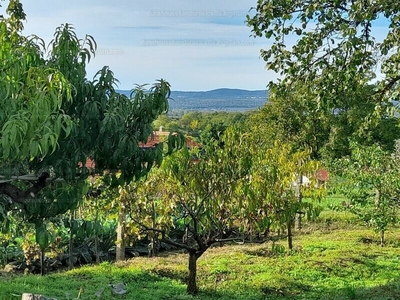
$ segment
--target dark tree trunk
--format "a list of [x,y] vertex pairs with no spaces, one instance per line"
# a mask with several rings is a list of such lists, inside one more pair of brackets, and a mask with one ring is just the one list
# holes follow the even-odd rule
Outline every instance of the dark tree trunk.
[[288,227],[287,230],[287,237],[288,247],[289,251],[292,250],[293,246],[293,242],[292,227],[292,222],[293,221],[289,220],[287,226]]
[[190,251],[189,253],[189,257],[188,272],[189,270],[187,285],[187,293],[191,295],[193,295],[197,294],[198,290],[197,283],[197,262],[198,256],[197,256],[195,251]]
[[384,247],[385,241],[385,233],[382,229],[382,231],[380,231],[380,243],[381,247]]
[[96,264],[99,264],[100,262],[99,244],[99,238],[97,233],[96,232],[95,239],[95,246],[96,260]]
[[96,264],[99,264],[100,262],[99,244],[98,227],[97,223],[98,221],[98,211],[96,207],[95,225],[95,237],[94,235],[95,246]]
[[68,269],[71,270],[73,269],[74,262],[73,257],[73,235],[72,224],[74,217],[74,212],[71,212],[70,223],[71,224],[70,228],[69,245],[69,260]]
[[40,264],[41,272],[41,276],[44,276],[45,275],[45,271],[44,256],[44,249],[41,249],[40,252]]

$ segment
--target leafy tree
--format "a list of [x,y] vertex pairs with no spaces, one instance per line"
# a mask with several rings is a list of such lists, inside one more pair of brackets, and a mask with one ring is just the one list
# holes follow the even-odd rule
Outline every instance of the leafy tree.
[[[247,16],[247,23],[251,28],[254,36],[272,38],[274,42],[270,49],[260,51],[267,64],[267,68],[275,71],[285,76],[281,82],[287,84],[299,81],[316,83],[319,88],[314,93],[321,97],[321,102],[325,105],[336,106],[346,100],[349,92],[358,90],[380,74],[374,94],[376,101],[384,100],[388,102],[398,98],[400,76],[397,71],[397,66],[400,60],[399,43],[398,39],[400,4],[396,1],[379,0],[375,1],[351,0],[284,1],[274,0],[258,0],[254,15]],[[387,22],[387,33],[382,41],[376,39],[372,32],[378,18],[380,24]],[[288,44],[288,38],[298,37],[292,48]]]
[[[261,143],[251,143],[252,160],[252,168],[249,179],[246,185],[243,189],[247,195],[245,208],[246,218],[252,226],[262,232],[272,230],[286,230],[289,251],[293,248],[292,229],[297,214],[306,216],[310,219],[317,217],[319,213],[319,209],[315,204],[324,196],[325,187],[317,185],[316,173],[320,166],[315,160],[310,159],[310,150],[297,151],[289,144],[275,140],[274,144],[267,147]],[[308,176],[310,183],[303,183],[298,177]],[[303,196],[307,201],[302,200]]]
[[200,136],[200,142],[204,145],[211,144],[215,144],[213,143],[218,142],[219,146],[223,148],[223,142],[219,140],[222,138],[223,134],[227,128],[223,123],[215,124],[217,123],[209,123],[204,129],[201,133]]
[[275,93],[270,93],[268,101],[261,109],[253,114],[249,119],[247,123],[250,128],[258,128],[257,132],[262,132],[261,136],[271,145],[277,140],[289,142],[293,144],[298,150],[311,149],[311,157],[315,159],[320,159],[322,155],[322,150],[329,140],[330,128],[329,115],[325,115],[318,109],[318,103],[311,98],[303,97],[307,92],[306,88],[294,90],[283,95],[278,95]]
[[[147,173],[156,161],[159,165],[162,158],[162,145],[151,149],[142,149],[139,144],[146,142],[153,131],[152,122],[161,114],[167,111],[170,88],[169,83],[161,79],[147,91],[144,86],[139,86],[132,90],[130,98],[116,92],[115,87],[118,82],[111,70],[107,67],[102,68],[91,81],[86,78],[86,65],[95,53],[96,44],[91,35],[79,40],[70,24],[64,24],[57,28],[53,39],[46,50],[43,40],[35,36],[27,37],[22,35],[23,22],[26,18],[19,0],[10,0],[4,20],[0,21],[0,112],[0,164],[2,168],[2,181],[0,185],[0,217],[4,220],[6,213],[19,211],[26,212],[27,218],[32,218],[31,206],[46,207],[38,217],[45,218],[59,214],[75,207],[86,190],[81,187],[90,173],[85,164],[87,157],[95,161],[95,174],[102,174],[107,169],[109,181],[113,185],[139,178]],[[76,192],[72,201],[67,189],[72,189]],[[120,177],[115,176],[116,171],[120,172]],[[28,184],[20,179],[29,179]],[[63,187],[58,187],[60,180]]]
[[[161,168],[156,168],[151,171],[147,177],[139,181],[132,182],[121,190],[121,199],[126,204],[128,213],[128,219],[126,223],[127,230],[126,235],[134,239],[139,239],[147,237],[149,241],[149,256],[157,256],[160,244],[159,239],[159,232],[167,232],[176,225],[172,217],[175,206],[173,202],[169,203],[172,205],[166,205],[165,199],[163,199],[171,188],[171,180],[165,172]],[[157,231],[148,230],[157,227]]]
[[[347,99],[345,106],[340,110],[328,111],[321,108],[320,102],[312,96],[307,85],[280,93],[270,93],[269,101],[258,111],[251,116],[248,121],[249,126],[262,126],[269,132],[263,135],[272,142],[278,140],[290,141],[298,150],[311,149],[311,157],[315,159],[328,158],[328,159],[341,157],[350,154],[350,140],[354,140],[363,145],[370,145],[374,143],[378,143],[388,150],[392,150],[394,146],[394,140],[400,137],[400,128],[396,125],[399,119],[385,112],[381,117],[377,118],[365,128],[365,120],[374,113],[375,103],[368,97],[372,92],[372,87],[366,87],[354,99]],[[386,104],[387,109],[393,108],[393,104]]]
[[[325,154],[334,158],[350,153],[348,136],[361,142],[367,141],[370,145],[377,141],[384,142],[384,146],[393,147],[393,139],[380,139],[378,131],[387,126],[392,126],[395,121],[387,116],[393,109],[392,101],[398,99],[400,88],[400,77],[397,71],[400,60],[399,43],[397,37],[400,6],[396,1],[332,0],[298,1],[258,0],[252,14],[247,16],[247,22],[255,37],[265,37],[272,40],[272,46],[268,49],[261,50],[261,55],[266,62],[267,68],[283,76],[275,83],[269,83],[271,91],[284,99],[291,98],[289,93],[296,92],[297,102],[301,105],[307,103],[305,112],[312,112],[315,118],[322,116],[321,118],[329,132],[325,146]],[[373,31],[379,18],[379,24],[388,24],[387,33],[382,41],[373,36]],[[295,39],[294,46],[289,44]]]
[[389,226],[398,223],[398,213],[400,192],[399,161],[397,155],[393,155],[376,145],[365,147],[353,142],[352,147],[352,153],[350,157],[342,160],[337,166],[341,177],[341,188],[345,196],[349,199],[348,208],[351,212],[355,213],[366,224],[372,227],[376,232],[380,234],[380,242],[383,247],[385,241],[384,234]]
[[[138,193],[136,202],[144,211],[145,217],[141,219],[137,217],[139,225],[142,229],[158,235],[163,242],[186,250],[189,256],[188,267],[189,272],[187,290],[189,294],[196,294],[198,290],[196,281],[197,261],[208,248],[213,244],[224,241],[230,237],[234,223],[241,211],[237,201],[239,194],[237,189],[249,170],[251,162],[243,153],[244,148],[240,147],[241,134],[233,129],[229,129],[225,134],[223,140],[225,146],[221,148],[216,143],[201,154],[197,151],[192,152],[185,148],[166,159],[163,163],[157,184],[152,181],[151,188],[152,192],[145,188],[146,193]],[[186,232],[182,241],[178,241],[169,235],[171,225],[178,222],[184,227]],[[194,160],[194,155],[199,158]],[[144,182],[145,187],[149,183]],[[150,216],[145,212],[151,212]]]

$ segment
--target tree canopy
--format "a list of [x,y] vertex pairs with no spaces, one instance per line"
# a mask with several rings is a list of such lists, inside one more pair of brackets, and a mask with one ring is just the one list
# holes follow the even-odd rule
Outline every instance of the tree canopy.
[[[397,98],[400,89],[398,69],[400,58],[398,34],[399,34],[400,3],[396,1],[384,0],[371,1],[357,0],[312,0],[306,1],[298,0],[290,1],[268,0],[258,0],[254,15],[248,17],[247,21],[252,30],[254,36],[270,38],[274,40],[273,45],[268,49],[261,51],[261,55],[267,63],[267,68],[275,71],[285,76],[280,80],[284,83],[289,83],[300,80],[304,82],[317,82],[318,88],[315,92],[323,99],[333,104],[345,96],[372,81],[376,80],[375,99],[389,101]],[[387,34],[381,41],[376,36],[375,28],[383,24],[387,25]],[[288,44],[288,40],[296,36],[297,40],[291,48]]]
[[[62,179],[64,183],[74,183],[83,181],[91,174],[85,164],[88,157],[96,163],[94,173],[102,174],[106,169],[116,180],[115,172],[119,172],[119,180],[128,181],[146,174],[155,162],[159,163],[162,158],[162,145],[151,149],[142,149],[139,143],[145,143],[153,132],[152,123],[159,115],[167,111],[170,88],[169,83],[161,79],[149,89],[144,86],[138,86],[133,89],[130,98],[115,91],[118,81],[111,70],[106,66],[97,72],[93,79],[87,79],[86,66],[95,54],[97,44],[93,38],[88,35],[82,39],[78,37],[70,24],[64,24],[56,29],[53,40],[46,46],[45,42],[37,36],[26,37],[22,33],[25,16],[21,3],[17,0],[10,0],[6,11],[7,15],[0,21],[0,126],[0,164],[2,170],[0,188],[1,202],[0,211],[8,211],[16,205],[25,209],[28,203],[38,203],[45,198],[45,188],[50,188],[56,183],[56,179]],[[30,175],[32,184],[19,183],[22,175]],[[47,201],[61,201],[62,195],[47,197]]]
[[338,161],[336,165],[336,173],[339,175],[338,186],[340,190],[350,201],[346,204],[346,208],[356,215],[367,225],[371,227],[380,234],[380,242],[383,247],[385,242],[384,235],[390,225],[398,224],[399,190],[399,167],[398,152],[399,140],[396,143],[396,150],[393,154],[385,151],[377,145],[362,147],[358,144],[352,142],[351,147],[352,152],[350,157]]
[[[275,82],[270,82],[272,105],[267,104],[263,114],[278,120],[279,126],[290,133],[282,135],[301,145],[312,146],[313,156],[319,158],[323,155],[334,158],[350,154],[349,140],[353,140],[365,145],[370,145],[377,142],[387,149],[393,150],[394,140],[399,137],[396,125],[398,121],[392,116],[400,90],[398,68],[400,61],[399,42],[396,37],[399,31],[400,6],[397,1],[329,0],[293,1],[259,0],[251,15],[246,18],[254,37],[265,37],[272,40],[271,48],[261,50],[261,55],[266,62],[267,68],[276,72],[282,76]],[[388,27],[382,39],[377,35],[377,29],[382,33],[381,25]]]
[[[247,122],[248,126],[262,126],[263,130],[268,132],[263,136],[272,143],[276,140],[282,140],[290,142],[298,149],[311,149],[311,156],[315,159],[333,159],[342,157],[351,153],[350,141],[355,141],[361,145],[371,145],[378,142],[385,150],[394,150],[394,141],[400,137],[400,130],[397,117],[386,112],[379,116],[375,116],[374,121],[367,124],[366,120],[375,113],[375,102],[367,96],[371,94],[372,87],[368,86],[360,90],[359,94],[353,98],[347,100],[342,109],[335,112],[321,109],[318,99],[308,93],[308,87],[304,86],[289,89],[285,92],[277,93],[271,93],[268,102],[258,111],[253,114]],[[387,103],[387,109],[392,108],[395,104]]]

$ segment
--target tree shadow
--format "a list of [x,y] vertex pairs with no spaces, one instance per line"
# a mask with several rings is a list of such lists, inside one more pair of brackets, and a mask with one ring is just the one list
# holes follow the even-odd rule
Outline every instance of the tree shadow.
[[[336,299],[347,299],[351,300],[355,299],[374,300],[395,300],[400,299],[400,277],[392,280],[386,284],[373,287],[367,287],[363,288],[355,287],[350,286],[342,289],[334,290],[330,291],[332,295],[336,295],[340,296]],[[321,299],[326,299],[322,297]]]

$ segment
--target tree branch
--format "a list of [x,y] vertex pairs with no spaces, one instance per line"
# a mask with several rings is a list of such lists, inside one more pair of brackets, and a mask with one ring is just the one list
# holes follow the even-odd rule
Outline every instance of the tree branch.
[[0,193],[9,197],[13,202],[22,204],[26,203],[31,199],[35,198],[36,194],[42,190],[46,186],[46,182],[49,177],[48,173],[44,172],[38,179],[38,181],[32,185],[29,189],[25,190],[25,191],[12,184],[8,182],[0,183]]
[[390,79],[387,83],[383,88],[383,89],[375,91],[374,95],[379,94],[379,101],[382,101],[383,98],[386,93],[399,81],[400,81],[400,75],[399,75]]
[[167,238],[162,238],[161,241],[165,243],[179,248],[184,249],[190,252],[197,251],[197,249],[189,246],[189,245],[184,244],[173,241]]

